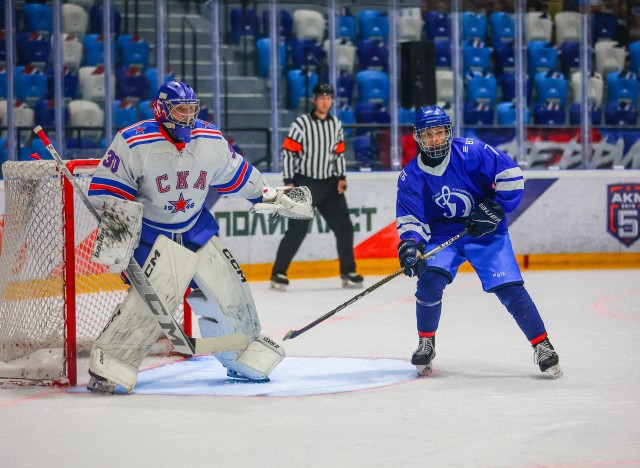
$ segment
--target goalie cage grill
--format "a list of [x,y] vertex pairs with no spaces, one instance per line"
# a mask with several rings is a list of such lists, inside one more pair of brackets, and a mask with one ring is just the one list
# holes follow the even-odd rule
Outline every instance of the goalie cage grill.
[[[107,273],[108,268],[90,261],[91,248],[97,231],[97,221],[74,193],[73,187],[60,172],[54,161],[9,162],[3,164],[5,200],[4,233],[0,239],[0,386],[33,385],[77,385],[77,354],[88,351],[110,318],[113,311],[126,295],[126,287],[118,275]],[[85,193],[99,160],[74,160],[65,163]],[[179,323],[183,323],[184,312],[182,304],[175,313]],[[190,312],[184,325],[187,334],[191,333]]]

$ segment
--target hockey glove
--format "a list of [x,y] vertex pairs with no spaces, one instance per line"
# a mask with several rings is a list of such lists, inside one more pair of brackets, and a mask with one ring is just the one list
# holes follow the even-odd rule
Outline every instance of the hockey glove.
[[477,207],[470,215],[465,223],[465,227],[470,235],[476,238],[492,233],[496,229],[498,225],[504,218],[505,214],[503,208],[496,202],[490,199],[485,199],[479,203]]
[[314,209],[312,205],[312,198],[310,190],[305,186],[295,187],[284,186],[280,187],[265,187],[263,190],[263,197],[261,202],[254,204],[251,208],[251,213],[261,212],[267,214],[272,214],[272,220],[280,216],[296,219],[312,220],[314,213]]
[[398,246],[398,253],[401,266],[405,268],[404,273],[408,277],[418,276],[426,271],[427,265],[426,259],[420,259],[418,255],[424,253],[425,247],[421,244],[411,239],[400,242]]

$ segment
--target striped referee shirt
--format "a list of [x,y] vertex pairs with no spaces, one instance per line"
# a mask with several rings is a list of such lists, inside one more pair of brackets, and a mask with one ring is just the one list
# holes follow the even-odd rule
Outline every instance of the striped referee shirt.
[[312,112],[300,116],[294,120],[285,139],[282,152],[283,164],[283,178],[285,184],[292,183],[295,173],[315,179],[327,179],[331,177],[337,177],[344,180],[346,176],[346,165],[344,155],[345,147],[343,129],[342,124],[338,118],[330,114],[323,120],[319,118]]

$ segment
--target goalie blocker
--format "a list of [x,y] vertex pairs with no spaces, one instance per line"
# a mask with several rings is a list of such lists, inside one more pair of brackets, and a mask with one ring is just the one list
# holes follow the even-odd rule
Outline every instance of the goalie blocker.
[[[202,337],[221,340],[220,352],[213,354],[228,370],[229,375],[245,377],[254,380],[268,380],[268,375],[286,355],[283,348],[269,338],[260,335],[260,325],[252,296],[241,269],[231,254],[215,236],[195,253],[185,248],[160,235],[142,269],[159,294],[167,310],[174,310],[192,278],[201,289],[194,290],[186,299],[198,316]],[[89,371],[92,378],[88,389],[112,392],[117,383],[131,392],[135,386],[138,369],[162,331],[154,317],[145,310],[146,305],[135,289],[130,289],[126,299],[116,309],[110,321],[92,347]]]

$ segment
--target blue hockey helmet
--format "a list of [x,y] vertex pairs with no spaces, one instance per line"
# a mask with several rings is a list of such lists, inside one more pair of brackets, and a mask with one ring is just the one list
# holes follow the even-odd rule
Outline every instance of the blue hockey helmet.
[[[451,119],[443,109],[435,104],[430,106],[420,107],[416,112],[415,120],[413,125],[414,129],[413,135],[422,150],[428,157],[437,159],[444,158],[450,150],[452,138],[452,130]],[[429,129],[441,128],[442,133],[439,135],[437,131]]]
[[196,94],[192,88],[186,84],[178,80],[165,82],[159,89],[153,106],[155,119],[160,123],[178,140],[184,143],[188,143],[191,138],[191,131],[194,127],[197,116],[199,112],[199,101]]

